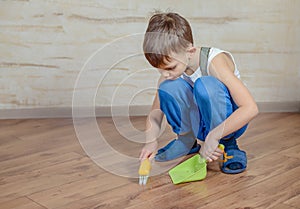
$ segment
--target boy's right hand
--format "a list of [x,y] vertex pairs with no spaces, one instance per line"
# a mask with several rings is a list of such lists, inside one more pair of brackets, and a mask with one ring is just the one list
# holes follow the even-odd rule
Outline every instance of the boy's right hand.
[[149,158],[149,159],[154,158],[154,155],[153,154],[157,149],[158,144],[156,140],[155,141],[148,143],[144,146],[140,154],[140,157],[139,158],[141,161],[146,159]]
[[200,155],[204,158],[209,162],[210,162],[217,160],[221,155],[222,157],[223,152],[224,151],[219,148],[218,149],[219,142],[217,138],[212,138],[210,134],[208,134],[203,145],[200,150]]

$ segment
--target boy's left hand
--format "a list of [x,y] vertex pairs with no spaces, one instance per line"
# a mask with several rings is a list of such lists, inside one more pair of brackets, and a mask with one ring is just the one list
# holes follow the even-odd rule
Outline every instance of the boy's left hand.
[[140,154],[140,158],[139,156],[140,161],[142,161],[148,158],[150,159],[154,158],[154,154],[153,154],[157,149],[158,144],[156,140],[155,141],[148,143],[144,146]]
[[222,150],[218,148],[219,142],[217,139],[215,139],[207,137],[203,145],[200,150],[200,155],[204,158],[209,162],[211,162],[217,160],[223,153],[223,151]]

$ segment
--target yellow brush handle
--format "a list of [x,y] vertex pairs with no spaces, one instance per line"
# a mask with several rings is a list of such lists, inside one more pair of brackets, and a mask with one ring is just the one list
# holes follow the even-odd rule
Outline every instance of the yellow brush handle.
[[223,144],[219,144],[218,147],[220,149],[224,152],[225,146]]
[[149,159],[148,158],[144,160],[141,162],[141,164],[139,170],[139,175],[144,175],[142,176],[146,175],[149,175],[151,168],[151,164]]
[[228,156],[224,149],[225,149],[225,146],[223,144],[219,144],[218,147],[220,149],[223,151],[223,158],[222,162],[227,162],[228,159],[232,159],[234,157],[232,156]]

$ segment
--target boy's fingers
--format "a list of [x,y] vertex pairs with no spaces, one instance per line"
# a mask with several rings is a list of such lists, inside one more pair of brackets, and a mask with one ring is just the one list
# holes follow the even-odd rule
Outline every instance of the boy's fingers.
[[222,154],[223,153],[215,152],[214,151],[213,155],[220,157]]
[[141,161],[147,158],[145,156],[145,151],[143,149],[139,157],[140,162]]
[[150,161],[154,159],[155,155],[154,152],[152,153],[150,153],[148,157]]
[[209,157],[207,157],[206,160],[208,162],[212,162],[213,160]]
[[215,160],[214,161],[218,159],[218,158],[219,157],[215,156],[210,157],[213,159],[211,160]]
[[212,162],[218,160],[221,155],[221,153],[215,152],[212,153],[208,155],[207,155],[206,159],[208,162]]
[[138,160],[142,161],[148,158],[144,156],[143,156]]
[[154,157],[153,153],[151,153],[147,151],[142,151],[141,156],[140,154],[139,160],[142,161],[148,158],[150,159],[151,157],[154,158]]

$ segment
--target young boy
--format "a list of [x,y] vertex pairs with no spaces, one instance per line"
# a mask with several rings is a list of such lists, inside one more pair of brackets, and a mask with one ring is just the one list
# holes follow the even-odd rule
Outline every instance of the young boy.
[[[159,87],[152,106],[152,110],[147,119],[146,126],[146,144],[139,155],[141,160],[153,156],[157,148],[157,139],[161,129],[161,125],[164,114],[178,138],[173,140],[166,146],[158,150],[155,156],[155,160],[161,162],[175,159],[188,154],[200,152],[201,156],[205,158],[210,162],[217,160],[223,153],[218,147],[219,143],[224,144],[227,155],[234,157],[225,161],[221,168],[224,173],[239,173],[245,170],[247,165],[246,153],[238,148],[236,141],[244,132],[249,121],[258,114],[258,108],[251,94],[240,80],[240,76],[232,55],[228,52],[216,48],[194,47],[191,28],[186,19],[175,13],[158,13],[151,17],[144,39],[143,47],[145,56],[151,65],[159,70],[161,76],[159,80]],[[196,139],[204,141],[201,149]]]

